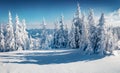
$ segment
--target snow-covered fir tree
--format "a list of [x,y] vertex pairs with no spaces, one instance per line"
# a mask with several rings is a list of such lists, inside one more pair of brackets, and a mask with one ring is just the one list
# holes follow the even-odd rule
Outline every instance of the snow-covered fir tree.
[[15,37],[15,48],[16,50],[20,50],[21,48],[21,51],[24,47],[24,43],[22,39],[22,36],[24,36],[24,34],[22,34],[22,30],[23,31],[21,23],[20,23],[18,15],[16,15],[15,22],[15,30],[14,28],[15,33],[14,31]]
[[77,5],[77,10],[75,14],[75,16],[73,20],[73,23],[75,27],[75,43],[76,47],[74,48],[80,48],[82,51],[85,47],[85,44],[82,42],[84,42],[84,38],[85,34],[84,35],[85,31],[84,32],[85,27],[84,16],[83,18],[80,10],[79,2]]
[[52,43],[53,45],[53,38],[52,34],[49,34],[47,37],[48,49],[52,49],[53,48]]
[[58,24],[59,24],[58,20],[54,23],[54,27],[53,38],[51,47],[54,48],[58,48],[59,43],[58,40]]
[[117,33],[114,33],[113,31],[113,39],[114,45],[113,43],[114,47],[114,50],[118,50],[118,41],[119,41]]
[[97,36],[96,49],[94,49],[94,53],[100,54],[103,55],[106,53],[106,40],[107,42],[106,35],[106,30],[107,32],[105,25],[105,21],[104,14],[102,13],[100,18],[99,21],[98,27],[97,30]]
[[46,29],[46,23],[44,18],[43,17],[42,27],[42,31],[40,41],[40,49],[48,49],[48,45],[49,45],[47,36],[48,36]]
[[26,23],[24,18],[22,21],[22,33],[21,31],[22,34],[20,35],[24,35],[20,37],[22,37],[23,45],[23,49],[25,49],[23,50],[28,49],[28,44],[29,46],[28,41],[28,32],[26,30]]
[[85,15],[84,14],[83,12],[82,15],[82,19],[81,17],[82,21],[82,35],[80,36],[82,36],[80,45],[83,45],[81,47],[83,51],[88,51],[88,49],[92,49],[90,47],[90,42],[88,38],[89,37],[88,32],[88,27]]
[[6,26],[6,30],[4,31],[6,31],[5,38],[5,51],[11,51],[15,50],[15,41],[14,37],[13,26],[12,19],[11,12],[9,12],[9,16],[8,23]]
[[117,34],[113,32],[113,28],[110,28],[109,26],[106,37],[107,38],[106,47],[106,51],[108,51],[111,55],[113,52],[113,51],[118,49],[117,42],[118,42],[118,38]]
[[69,35],[68,39],[69,37],[69,47],[75,49],[76,48],[75,39],[75,28],[73,22],[71,28]]
[[33,44],[34,45],[34,49],[37,49],[37,51],[40,47],[40,39],[39,38],[35,38]]
[[93,9],[90,9],[90,11],[88,17],[88,34],[89,38],[88,36],[90,42],[89,51],[92,53],[94,53],[96,48],[96,42],[97,36],[96,38],[97,32],[97,31],[95,23],[94,13]]
[[110,52],[111,54],[112,52],[115,48],[114,43],[115,45],[114,40],[113,32],[112,28],[109,28],[107,32],[106,38],[107,36],[106,47],[106,51]]
[[[62,14],[59,22],[58,24],[58,20],[55,24],[55,28],[54,31],[55,29],[53,36],[53,46],[52,44],[53,48],[67,48],[68,46],[68,30],[67,25],[65,26],[63,17],[64,17]],[[57,26],[59,23],[60,25],[59,30]]]
[[34,49],[34,43],[32,37],[30,35],[29,42],[29,49],[32,50]]
[[64,24],[63,17],[65,16],[61,15],[61,18],[59,23],[60,25],[60,29],[58,31],[58,40],[59,46],[58,44],[59,48],[66,48],[68,40],[67,42],[66,39],[67,38],[69,38],[65,35],[69,33],[65,31],[67,30],[64,29]]
[[5,40],[4,35],[2,24],[0,24],[0,52],[4,52],[5,50],[5,41],[4,38]]
[[64,29],[65,35],[65,45],[67,49],[69,45],[68,42],[69,42],[68,35],[68,28],[66,23],[65,27],[65,31]]
[[81,16],[81,12],[80,7],[78,2],[77,7],[77,9],[74,20],[75,30],[75,40],[76,48],[80,48],[82,41],[81,43],[82,37],[81,39],[82,35],[82,23]]
[[58,36],[59,48],[63,48],[65,43],[63,42],[65,42],[64,35],[64,24],[63,19],[63,15],[61,15],[60,26],[60,28],[58,32],[59,33]]

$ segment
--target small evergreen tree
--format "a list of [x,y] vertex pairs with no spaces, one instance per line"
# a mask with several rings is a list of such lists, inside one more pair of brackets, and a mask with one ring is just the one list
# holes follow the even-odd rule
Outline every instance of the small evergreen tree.
[[58,48],[59,43],[58,42],[58,23],[59,25],[58,20],[55,24],[53,36],[52,48]]
[[0,26],[0,52],[4,52],[5,50],[5,41],[4,38],[5,40],[4,35],[3,33],[5,32],[3,32],[2,23]]
[[29,49],[32,50],[34,49],[34,45],[32,37],[30,35],[29,42]]
[[110,52],[110,54],[112,54],[114,50],[118,49],[117,45],[118,39],[117,35],[115,34],[117,33],[114,33],[112,28],[109,28],[107,32],[106,38],[107,37],[106,47],[106,51]]
[[68,43],[69,39],[68,41],[68,28],[66,23],[65,27],[65,31],[64,29],[65,35],[65,48],[68,48],[69,44]]

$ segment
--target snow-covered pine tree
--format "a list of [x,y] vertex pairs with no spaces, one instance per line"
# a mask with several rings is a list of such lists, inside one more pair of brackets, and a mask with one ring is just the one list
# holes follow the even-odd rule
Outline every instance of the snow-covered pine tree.
[[22,41],[22,36],[25,36],[22,34],[22,30],[23,30],[21,25],[20,24],[19,18],[17,14],[16,16],[15,21],[15,30],[14,28],[15,33],[14,31],[15,37],[15,49],[18,50],[22,50],[24,46],[23,39]]
[[93,8],[92,10],[91,8],[88,16],[88,29],[89,33],[88,31],[89,35],[88,33],[89,38],[88,36],[90,43],[89,50],[92,54],[93,53],[96,51],[93,49],[96,49],[96,40],[97,36],[96,38],[97,32],[96,33],[97,29],[96,31],[95,21]]
[[5,41],[4,38],[5,40],[4,36],[3,32],[4,33],[3,31],[2,24],[0,24],[0,52],[4,52],[5,50]]
[[76,18],[81,18],[81,12],[80,5],[81,4],[77,3],[77,10],[75,14],[76,16]]
[[[61,15],[61,18],[59,24],[57,20],[56,24],[55,22],[55,26],[53,38],[53,47],[56,48],[66,48],[68,45],[68,29],[66,24],[66,28],[64,28],[64,24],[63,17],[65,16]],[[57,25],[60,24],[60,28],[58,29]]]
[[49,48],[48,45],[49,45],[47,36],[48,36],[46,29],[46,23],[44,17],[43,19],[42,26],[42,30],[40,42],[40,49],[48,49]]
[[58,31],[58,40],[59,46],[58,44],[59,48],[66,48],[66,40],[65,39],[66,35],[64,35],[69,33],[65,32],[64,26],[63,15],[61,15],[60,24],[60,29]]
[[59,23],[58,18],[54,24],[54,31],[58,31],[58,25]]
[[76,49],[80,48],[81,44],[80,45],[81,41],[82,38],[79,38],[83,36],[80,36],[79,29],[79,27],[75,27],[75,43],[76,47],[74,48],[78,48]]
[[86,18],[83,12],[82,14],[82,19],[81,17],[82,21],[82,33],[81,37],[82,35],[81,40],[81,44],[80,42],[81,47],[84,52],[89,50],[87,49],[89,48],[90,50],[90,42],[88,38],[88,27]]
[[32,37],[30,35],[29,42],[29,49],[32,50],[34,49],[34,45]]
[[106,32],[105,21],[104,14],[102,13],[100,18],[99,21],[98,27],[97,30],[98,28],[97,33],[97,40],[96,45],[97,43],[96,48],[95,50],[94,48],[94,53],[100,54],[103,55],[106,53],[106,39],[107,41],[106,36]]
[[75,39],[75,28],[73,22],[71,28],[69,35],[68,39],[69,37],[69,47],[75,49],[76,48]]
[[26,23],[24,18],[22,21],[22,33],[21,31],[22,35],[25,35],[23,36],[22,36],[23,46],[24,51],[26,49],[28,49],[28,32],[26,30]]
[[106,39],[107,37],[106,45],[106,49],[105,47],[106,51],[108,51],[110,53],[112,53],[115,48],[115,44],[116,44],[114,41],[113,31],[112,28],[109,28],[107,31]]
[[52,46],[51,44],[52,48],[58,48],[59,43],[58,40],[58,24],[59,24],[58,20],[53,24],[55,25],[54,30],[53,37]]
[[34,49],[37,49],[37,51],[40,47],[40,39],[39,38],[35,38],[33,44],[34,45]]
[[118,48],[118,41],[119,41],[117,33],[113,33],[113,40],[114,46],[114,50],[117,50]]
[[110,26],[107,32],[107,42],[106,46],[107,44],[106,50],[110,52],[112,54],[114,50],[117,50],[118,48],[118,36],[114,31],[113,33],[113,28],[111,27]]
[[73,22],[73,23],[75,27],[75,36],[74,34],[75,38],[75,46],[76,44],[75,48],[80,48],[81,44],[80,46],[81,35],[82,33],[82,29],[81,20],[82,22],[81,17],[81,12],[80,7],[78,2],[77,6],[77,10],[74,17]]
[[13,28],[13,27],[12,23],[13,25],[12,20],[11,12],[9,10],[9,14],[8,25],[7,23],[6,28],[5,32],[6,30],[5,39],[5,51],[11,51],[15,50],[15,42]]
[[50,33],[47,37],[48,49],[53,49],[53,46],[52,48],[53,45],[52,46],[53,43],[53,35],[51,34]]
[[65,27],[65,31],[64,29],[65,33],[65,48],[68,48],[69,44],[68,43],[69,39],[68,41],[68,28],[66,23]]
[[85,33],[84,35],[85,31],[84,30],[85,28],[84,15],[83,18],[80,10],[79,2],[77,5],[77,11],[75,15],[75,19],[74,17],[73,21],[75,28],[75,42],[76,48],[80,48],[82,51],[85,47],[85,43],[82,42],[86,42],[84,41],[85,37],[84,39]]

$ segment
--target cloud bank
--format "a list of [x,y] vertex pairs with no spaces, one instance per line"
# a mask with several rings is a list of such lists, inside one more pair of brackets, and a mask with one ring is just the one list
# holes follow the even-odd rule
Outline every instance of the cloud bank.
[[106,23],[110,26],[116,27],[120,26],[120,7],[119,9],[112,12],[106,15]]

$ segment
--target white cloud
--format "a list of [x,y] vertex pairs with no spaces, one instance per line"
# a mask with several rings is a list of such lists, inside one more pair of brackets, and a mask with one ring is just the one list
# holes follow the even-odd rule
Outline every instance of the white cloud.
[[[120,7],[119,9],[105,15],[106,21],[107,26],[111,26],[115,27],[120,26]],[[28,29],[32,29],[37,28],[38,29],[42,28],[42,24],[39,22],[33,22],[35,23],[28,24],[27,27]],[[68,19],[63,21],[65,22],[63,23],[67,24],[68,29],[71,29],[72,22],[72,18],[71,17],[68,21]],[[49,29],[54,29],[54,22],[53,21],[51,22],[47,22],[46,20],[46,25],[47,23],[46,28]],[[95,16],[95,21],[97,25],[100,17],[101,16]],[[58,26],[60,26],[59,23]],[[86,16],[87,18],[87,15]]]
[[106,15],[106,23],[111,26],[115,27],[120,26],[120,7],[117,11],[116,9],[115,11],[110,13]]

